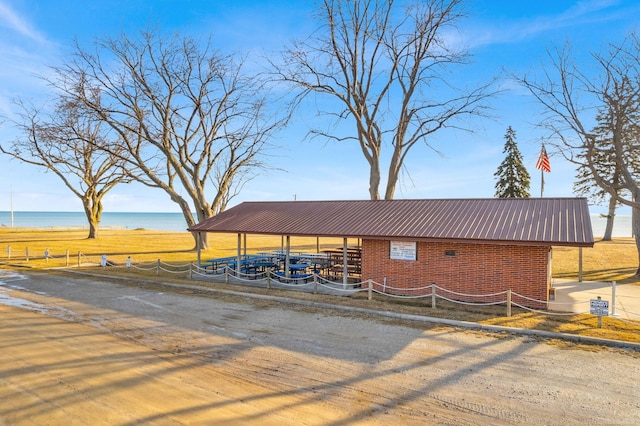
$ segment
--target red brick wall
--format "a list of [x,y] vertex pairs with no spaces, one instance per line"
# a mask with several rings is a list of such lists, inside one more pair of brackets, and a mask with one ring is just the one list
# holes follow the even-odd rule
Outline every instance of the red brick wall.
[[[509,290],[533,299],[544,301],[544,305],[513,296],[512,300],[521,305],[538,308],[545,307],[548,300],[548,256],[550,247],[505,245],[417,242],[417,260],[390,260],[390,241],[380,240],[362,240],[362,281],[369,279],[381,284],[386,276],[387,293],[416,295],[417,291],[409,291],[405,289],[427,286],[434,283],[438,286],[457,293],[472,294],[489,294]],[[505,295],[495,297],[473,298],[449,294],[438,289],[438,293],[455,300],[482,302],[505,300]],[[444,255],[448,251],[455,251],[455,256]],[[430,294],[431,289],[425,289],[423,293]],[[376,290],[382,290],[381,286],[376,286]]]

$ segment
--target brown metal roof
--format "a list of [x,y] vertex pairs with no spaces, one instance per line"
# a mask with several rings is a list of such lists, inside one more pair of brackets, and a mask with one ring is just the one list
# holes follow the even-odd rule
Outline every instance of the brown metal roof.
[[225,211],[194,226],[189,230],[204,232],[285,235],[298,236],[347,237],[389,239],[408,239],[438,241],[486,242],[508,244],[585,246],[590,248],[594,242],[586,198],[492,198],[488,199],[461,199],[329,201],[253,202],[246,202]]

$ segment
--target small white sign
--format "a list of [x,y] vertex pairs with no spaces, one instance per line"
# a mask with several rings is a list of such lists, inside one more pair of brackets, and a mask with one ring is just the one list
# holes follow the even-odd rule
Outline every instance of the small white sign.
[[390,259],[397,260],[416,260],[417,244],[416,242],[391,241],[390,248]]
[[590,299],[590,312],[592,315],[605,316],[609,316],[609,301],[605,300],[597,299]]

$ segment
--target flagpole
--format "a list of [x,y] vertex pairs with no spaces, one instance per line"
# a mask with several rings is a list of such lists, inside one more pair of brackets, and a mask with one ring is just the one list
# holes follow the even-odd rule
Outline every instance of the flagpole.
[[540,194],[541,198],[543,198],[544,184],[544,171],[545,170],[541,169],[541,190]]

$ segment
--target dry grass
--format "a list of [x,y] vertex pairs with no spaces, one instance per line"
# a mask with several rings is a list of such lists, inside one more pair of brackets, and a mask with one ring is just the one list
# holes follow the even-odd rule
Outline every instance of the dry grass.
[[[638,267],[638,255],[635,244],[635,240],[631,238],[617,238],[612,241],[598,241],[593,248],[582,248],[584,281],[617,281],[627,283],[636,283],[640,282],[634,275]],[[559,278],[565,278],[574,279],[578,274],[579,248],[556,247],[553,251],[553,276]]]
[[[68,251],[71,266],[77,264],[78,253],[82,254],[82,263],[99,263],[100,257],[106,253],[109,260],[117,264],[124,264],[129,255],[133,262],[148,262],[160,259],[164,262],[193,262],[198,257],[194,248],[194,241],[190,233],[180,232],[137,230],[102,230],[98,239],[86,239],[87,231],[78,231],[11,228],[0,228],[0,262],[7,260],[8,254],[7,248],[10,247],[11,263],[17,266],[25,266],[36,268],[66,266],[66,256]],[[237,255],[237,234],[213,234],[209,236],[210,249],[201,251],[202,259]],[[317,238],[291,237],[291,250],[313,252],[320,250],[342,246],[342,239],[334,238],[322,238],[319,247]],[[277,236],[268,236],[256,235],[247,237],[247,253],[282,249],[283,240]],[[45,249],[50,254],[47,262],[44,257]],[[349,244],[356,244],[356,241],[349,241]],[[29,261],[25,260],[28,251]]]
[[[103,230],[99,239],[86,240],[86,231],[36,230],[8,228],[0,228],[0,264],[9,264],[15,267],[48,268],[66,265],[66,254],[68,250],[71,267],[77,264],[78,252],[82,252],[81,263],[98,263],[103,253],[115,264],[123,264],[129,255],[134,262],[150,262],[158,259],[170,263],[192,262],[196,260],[193,240],[190,233],[140,230]],[[436,309],[430,308],[430,301],[377,298],[370,302],[362,294],[351,297],[324,296],[280,290],[245,287],[243,291],[284,295],[295,298],[413,314],[521,328],[535,329],[636,342],[640,342],[640,324],[607,317],[603,318],[603,328],[596,328],[596,318],[590,315],[579,315],[558,317],[523,311],[515,311],[511,317],[506,317],[505,307],[463,307],[439,301]],[[594,248],[583,249],[583,274],[586,281],[617,281],[638,283],[637,279],[632,277],[637,268],[638,258],[634,240],[629,238],[597,243]],[[578,249],[560,247],[553,250],[553,277],[575,279],[578,274]],[[167,274],[156,277],[155,272],[134,272],[121,268],[112,268],[109,274],[125,276],[133,286],[140,280],[157,280],[164,283],[198,285],[208,287],[211,283],[193,281]],[[201,254],[203,259],[236,255],[237,235],[217,234],[210,237],[211,248]],[[343,240],[326,238],[318,239],[291,237],[292,250],[314,252],[319,249],[340,247]],[[266,236],[248,236],[248,253],[281,249],[283,241],[280,237]],[[214,287],[238,290],[237,286],[216,283]],[[98,268],[88,267],[86,271],[105,272]],[[48,261],[43,258],[47,248],[51,257]],[[11,246],[11,259],[7,259],[7,249]],[[28,247],[30,260],[24,259]]]

